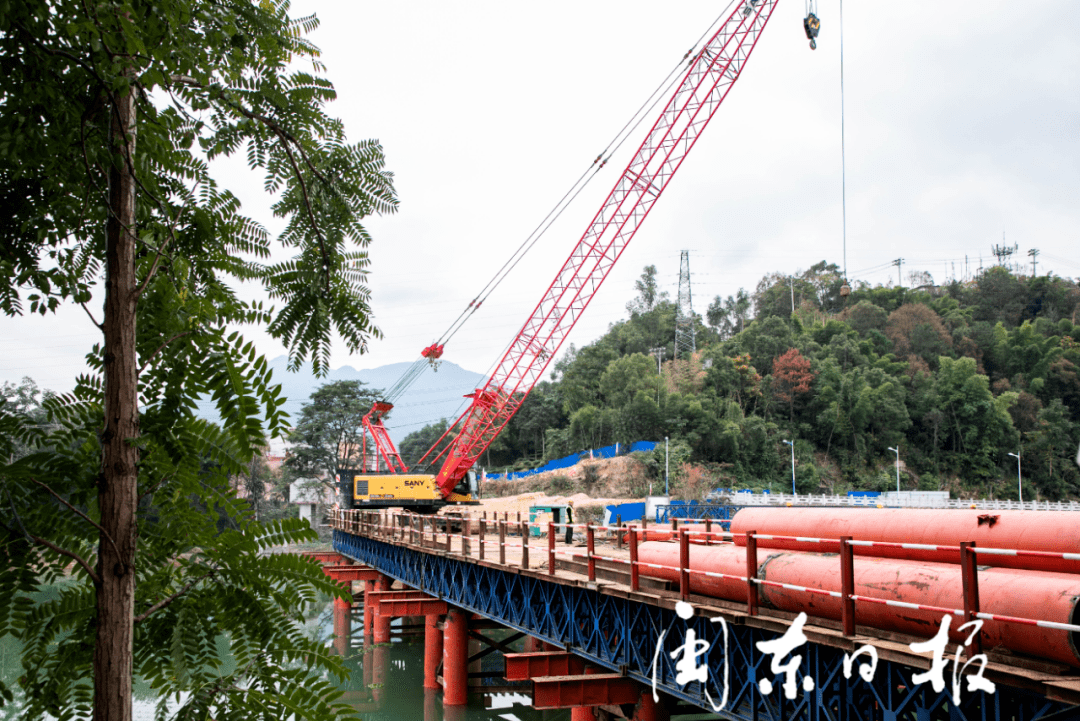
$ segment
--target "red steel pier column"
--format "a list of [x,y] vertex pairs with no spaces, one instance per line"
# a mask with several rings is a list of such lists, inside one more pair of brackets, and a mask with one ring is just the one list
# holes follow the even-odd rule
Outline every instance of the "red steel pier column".
[[443,656],[443,633],[438,626],[440,617],[436,615],[425,616],[425,636],[424,689],[440,689],[437,672],[439,664]]
[[333,613],[334,647],[337,653],[343,657],[347,654],[349,639],[351,632],[351,612],[352,604],[348,601],[336,597],[333,602]]
[[468,613],[459,608],[450,608],[445,625],[443,649],[443,671],[444,687],[443,702],[444,706],[463,706],[467,704],[468,682]]
[[371,599],[370,592],[375,591],[375,581],[364,581],[364,604],[363,621],[364,625],[363,642],[364,651],[363,662],[363,680],[364,688],[369,688],[372,682],[373,658],[371,652],[373,645],[373,622],[376,606]]
[[364,584],[364,632],[363,637],[364,645],[369,647],[372,642],[373,628],[373,616],[374,612],[372,603],[368,593],[375,590],[375,583],[367,580]]
[[660,704],[653,701],[652,689],[649,687],[644,687],[639,700],[635,707],[634,712],[632,717],[632,721],[668,721],[669,715],[665,708]]
[[[374,610],[372,623],[373,627],[373,640],[375,644],[385,644],[390,643],[390,630],[392,617],[382,615],[378,608],[378,604],[370,604]],[[392,579],[386,576],[382,576],[375,583],[375,591],[389,591],[393,582]]]

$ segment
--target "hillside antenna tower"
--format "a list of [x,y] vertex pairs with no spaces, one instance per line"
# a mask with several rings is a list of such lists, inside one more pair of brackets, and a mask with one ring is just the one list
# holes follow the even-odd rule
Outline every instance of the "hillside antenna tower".
[[675,334],[675,358],[681,358],[685,352],[688,356],[696,351],[696,345],[693,313],[692,309],[689,261],[689,250],[681,250],[678,299]]
[[1018,249],[1018,246],[1008,246],[1004,244],[995,244],[992,248],[993,255],[997,258],[999,266],[1005,266],[1007,262]]

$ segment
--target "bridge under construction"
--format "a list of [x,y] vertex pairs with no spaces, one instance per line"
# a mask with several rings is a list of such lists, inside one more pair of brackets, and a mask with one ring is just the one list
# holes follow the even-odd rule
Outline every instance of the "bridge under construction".
[[[527,523],[519,518],[336,510],[331,514],[336,554],[323,559],[325,572],[345,583],[362,583],[363,644],[374,653],[364,667],[376,690],[390,679],[379,649],[389,641],[392,618],[424,618],[425,687],[442,691],[443,719],[460,718],[474,684],[493,675],[469,671],[479,657],[499,654],[506,682],[529,681],[535,708],[571,708],[572,719],[665,719],[689,706],[725,719],[970,721],[1080,718],[1080,616],[1080,549],[1060,550],[1078,539],[1053,530],[1069,513],[1037,512],[907,511],[916,514],[954,514],[942,543],[928,543],[925,527],[942,525],[940,519],[910,528],[911,543],[894,537],[906,519],[888,518],[891,509],[819,509],[760,508],[741,525],[714,521],[606,526]],[[335,604],[335,631],[341,644],[350,636],[351,605]],[[510,640],[496,641],[480,631],[492,628],[512,629]],[[787,531],[811,522],[818,536]],[[469,639],[481,641],[487,648],[470,656]],[[821,525],[821,513],[840,515],[837,523]],[[519,635],[527,639],[524,653],[510,647]]]

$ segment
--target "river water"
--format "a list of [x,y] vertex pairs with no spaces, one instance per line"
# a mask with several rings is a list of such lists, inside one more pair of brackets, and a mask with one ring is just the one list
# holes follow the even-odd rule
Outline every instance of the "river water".
[[[345,701],[354,706],[365,721],[475,721],[504,718],[508,721],[561,721],[570,719],[570,710],[538,711],[529,706],[529,697],[513,691],[505,680],[494,678],[483,680],[489,684],[498,684],[497,688],[470,693],[468,707],[443,710],[441,692],[423,689],[424,646],[422,629],[403,628],[404,619],[394,619],[392,644],[366,655],[362,646],[362,617],[358,614],[352,622],[353,638],[345,652],[345,662],[351,676],[342,686]],[[332,607],[329,601],[310,608],[306,631],[325,641],[327,646],[334,646]],[[19,644],[9,636],[0,639],[0,677],[12,687],[21,672]],[[137,682],[133,704],[134,721],[153,721],[157,700],[146,686]],[[365,681],[364,663],[374,666],[377,661],[385,670],[384,683],[380,686]],[[499,653],[491,653],[480,661],[481,671],[494,675],[503,668]],[[0,721],[23,720],[17,689],[15,704],[0,708]],[[511,632],[485,630],[484,634],[503,641]],[[53,595],[45,588],[43,599]],[[521,640],[511,645],[520,650]]]

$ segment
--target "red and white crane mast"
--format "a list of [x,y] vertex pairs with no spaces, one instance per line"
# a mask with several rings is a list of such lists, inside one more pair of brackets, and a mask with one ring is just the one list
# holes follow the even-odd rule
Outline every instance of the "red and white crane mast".
[[483,388],[471,394],[472,404],[450,429],[458,429],[435,480],[444,496],[448,496],[520,407],[553,358],[610,271],[736,81],[779,0],[747,0],[739,5],[691,61],[685,76],[601,208]]

